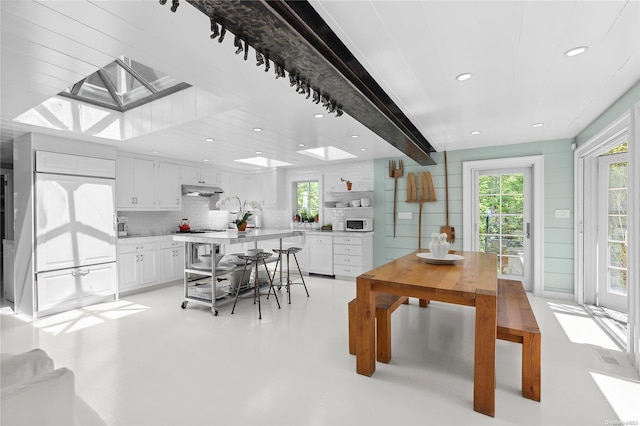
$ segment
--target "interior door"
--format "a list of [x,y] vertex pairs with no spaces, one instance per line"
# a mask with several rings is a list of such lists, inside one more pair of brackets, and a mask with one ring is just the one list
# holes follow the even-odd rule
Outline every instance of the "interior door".
[[512,169],[484,170],[476,172],[476,191],[475,216],[477,220],[474,233],[473,250],[490,253],[495,253],[498,257],[498,277],[522,281],[523,285],[527,291],[533,291],[532,272],[532,242],[534,237],[532,233],[531,178],[531,167]]
[[620,153],[598,157],[598,209],[598,266],[597,305],[626,313],[628,308],[627,297],[627,153]]

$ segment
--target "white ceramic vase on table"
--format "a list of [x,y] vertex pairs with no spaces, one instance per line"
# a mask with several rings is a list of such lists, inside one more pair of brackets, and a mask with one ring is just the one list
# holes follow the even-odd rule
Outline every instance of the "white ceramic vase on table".
[[432,233],[431,235],[432,239],[429,245],[430,250],[433,257],[441,259],[447,256],[450,245],[446,240],[447,234],[445,233]]

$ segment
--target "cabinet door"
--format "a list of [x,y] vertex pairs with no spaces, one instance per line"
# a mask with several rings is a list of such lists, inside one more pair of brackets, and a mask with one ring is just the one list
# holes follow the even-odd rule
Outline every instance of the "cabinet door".
[[220,179],[218,170],[214,168],[210,167],[202,167],[200,176],[201,178],[201,183],[209,185],[218,185]]
[[155,209],[155,188],[154,181],[155,177],[154,170],[154,160],[135,159],[134,164],[135,203],[135,208],[142,210],[150,210]]
[[116,205],[118,209],[127,209],[134,206],[135,198],[135,181],[134,174],[135,166],[133,158],[125,157],[117,157],[116,168]]
[[180,166],[174,163],[158,162],[156,170],[156,180],[157,209],[162,210],[181,210],[181,205],[182,197],[180,179]]
[[139,274],[139,253],[135,252],[120,254],[118,258],[118,281],[119,289],[122,290],[136,286],[139,282],[140,279]]
[[139,284],[147,284],[158,281],[157,263],[158,257],[158,250],[146,250],[139,253],[140,257],[139,265],[140,271],[140,280]]
[[184,248],[177,248],[172,250],[174,253],[172,258],[173,268],[173,279],[182,279],[183,277],[184,269],[185,265],[184,260]]
[[175,250],[170,248],[166,248],[158,251],[158,255],[159,269],[157,275],[157,279],[159,282],[163,282],[172,280],[175,274],[175,263],[174,265]]
[[196,185],[201,184],[200,168],[192,166],[185,165],[181,165],[181,180],[182,184],[189,184]]
[[314,236],[310,236],[307,240],[308,254],[308,271],[312,273],[316,273],[329,275],[333,275],[333,247],[332,238],[329,236],[322,236],[318,237]]

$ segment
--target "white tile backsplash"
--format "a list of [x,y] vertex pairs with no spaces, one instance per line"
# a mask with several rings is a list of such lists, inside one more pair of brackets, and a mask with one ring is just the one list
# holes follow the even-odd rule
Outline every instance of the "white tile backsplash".
[[172,232],[176,231],[183,218],[188,219],[191,228],[210,228],[209,213],[209,199],[205,197],[198,197],[182,196],[182,211],[128,211],[118,212],[118,215],[125,215],[128,219],[128,227],[129,235],[141,235]]

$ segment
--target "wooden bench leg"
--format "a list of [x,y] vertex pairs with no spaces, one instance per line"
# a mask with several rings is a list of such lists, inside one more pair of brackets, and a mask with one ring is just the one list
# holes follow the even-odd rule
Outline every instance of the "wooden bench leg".
[[388,309],[376,309],[377,331],[377,361],[385,363],[389,363],[391,359],[391,311]]
[[419,299],[419,306],[424,308],[428,307],[429,301],[430,300],[423,299]]
[[539,402],[541,398],[541,333],[533,333],[525,331],[524,333],[522,347],[522,396]]
[[356,352],[356,332],[357,334],[356,325],[356,304],[354,300],[348,304],[348,325],[349,353],[355,356]]

